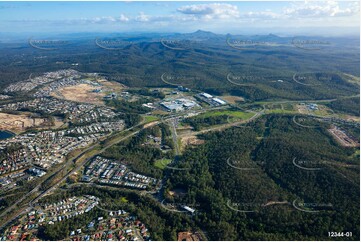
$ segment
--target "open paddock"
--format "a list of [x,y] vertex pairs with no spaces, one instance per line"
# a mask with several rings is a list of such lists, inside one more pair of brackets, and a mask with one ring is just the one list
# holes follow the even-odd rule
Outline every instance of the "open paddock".
[[12,131],[12,132],[17,133],[24,131],[26,128],[30,128],[34,127],[41,126],[48,121],[46,118],[34,118],[29,115],[25,114],[16,114],[0,113],[0,129]]
[[65,88],[61,88],[55,92],[51,93],[54,97],[61,98],[66,100],[78,102],[82,102],[96,104],[103,104],[103,100],[102,100],[105,95],[105,93],[101,92],[95,92],[95,90],[99,88],[98,87],[87,84],[79,84],[79,85],[64,87]]

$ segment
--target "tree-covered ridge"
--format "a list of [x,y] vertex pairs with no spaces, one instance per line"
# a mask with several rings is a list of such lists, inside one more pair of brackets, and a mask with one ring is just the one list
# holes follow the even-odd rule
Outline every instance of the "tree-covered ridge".
[[[189,170],[172,172],[168,186],[169,190],[181,187],[187,191],[187,195],[181,199],[190,204],[200,204],[200,210],[196,217],[196,221],[207,226],[207,231],[221,231],[221,233],[214,233],[212,239],[265,240],[329,240],[328,231],[353,231],[353,238],[342,238],[356,240],[359,236],[358,222],[359,218],[359,172],[357,157],[352,156],[356,149],[340,147],[327,132],[326,127],[313,129],[301,127],[292,122],[292,116],[266,116],[246,128],[233,128],[222,132],[210,133],[202,137],[207,141],[205,145],[187,150],[184,155],[182,167],[189,167]],[[297,210],[294,205],[298,208],[306,210],[311,209],[314,213]],[[295,165],[301,165],[309,170],[300,168]],[[241,211],[250,210],[253,212],[247,213]]]
[[[52,51],[52,55],[47,58],[41,58],[42,52],[35,52],[31,46],[21,46],[21,48],[15,48],[11,45],[2,44],[3,50],[0,55],[0,70],[2,74],[0,78],[0,87],[5,87],[10,83],[28,79],[30,74],[36,76],[48,71],[62,69],[74,68],[82,72],[97,72],[111,80],[117,81],[131,87],[159,87],[170,86],[161,80],[162,74],[166,73],[175,78],[170,81],[176,85],[184,85],[189,84],[189,88],[202,90],[216,95],[227,94],[241,96],[249,100],[284,99],[300,100],[305,99],[325,99],[358,94],[359,86],[355,83],[350,83],[348,76],[343,73],[359,76],[359,58],[357,44],[343,48],[348,40],[343,38],[333,39],[337,46],[315,52],[302,50],[288,45],[265,47],[261,47],[243,51],[235,49],[226,44],[225,35],[223,40],[210,38],[184,51],[179,51],[168,49],[158,41],[150,41],[146,39],[134,42],[120,51],[107,51],[96,46],[88,40],[81,40],[75,45],[69,45],[65,48]],[[302,85],[294,80],[294,75],[299,76],[299,82],[305,82],[309,85]],[[142,95],[148,95],[154,97],[162,97],[161,92],[157,95],[143,92]],[[313,75],[308,81],[303,80],[305,75]],[[9,56],[12,56],[12,62],[8,61]],[[71,63],[80,63],[76,66],[72,66]],[[232,78],[228,81],[227,76]]]
[[360,101],[359,97],[353,97],[355,98],[350,98],[337,100],[333,102],[331,102],[328,106],[334,110],[342,113],[351,114],[356,116],[360,116]]
[[173,145],[171,141],[169,128],[164,124],[159,124],[161,125],[150,128],[145,129],[140,132],[136,136],[129,140],[124,142],[117,145],[112,146],[105,151],[102,155],[105,157],[118,160],[122,162],[131,166],[134,171],[159,178],[162,176],[162,171],[154,166],[155,161],[162,158],[172,158],[173,154],[172,152],[163,152],[158,148],[147,145],[144,145],[146,142],[149,136],[161,137],[161,143],[170,147],[170,149]]

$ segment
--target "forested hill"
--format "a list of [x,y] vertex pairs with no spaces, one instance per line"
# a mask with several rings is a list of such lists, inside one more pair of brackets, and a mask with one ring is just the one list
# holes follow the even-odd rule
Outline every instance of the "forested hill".
[[346,148],[339,146],[327,132],[327,126],[319,126],[319,128],[304,128],[293,123],[291,116],[265,116],[248,127],[227,129],[223,132],[208,133],[204,138],[208,141],[204,145],[187,149],[179,166],[186,169],[173,171],[168,182],[168,190],[181,189],[186,190],[186,195],[178,199],[189,204],[197,204],[198,211],[194,219],[208,231],[217,231],[209,234],[212,240],[329,240],[328,231],[351,231],[354,236],[343,240],[359,240],[359,156],[355,155],[357,148]]
[[161,80],[161,75],[165,73],[174,78],[169,81],[175,85],[185,85],[191,88],[197,88],[215,94],[221,94],[228,93],[245,97],[249,100],[282,99],[325,99],[358,94],[358,84],[350,82],[350,79],[359,77],[359,46],[358,39],[349,38],[297,37],[297,41],[312,39],[318,39],[328,44],[315,49],[310,49],[296,45],[293,37],[280,37],[275,35],[255,36],[221,35],[203,31],[187,34],[150,34],[128,35],[124,34],[78,35],[57,36],[57,39],[67,40],[65,44],[53,50],[46,51],[35,48],[26,41],[19,43],[0,43],[0,70],[2,74],[0,78],[0,88],[17,81],[28,79],[30,75],[35,76],[48,71],[71,68],[84,72],[96,72],[102,74],[111,80],[117,81],[131,87],[151,87],[170,86]]

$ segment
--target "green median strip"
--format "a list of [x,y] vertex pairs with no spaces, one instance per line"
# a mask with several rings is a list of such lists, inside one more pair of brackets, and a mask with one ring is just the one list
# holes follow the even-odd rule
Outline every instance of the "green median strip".
[[164,170],[166,166],[171,163],[171,159],[159,159],[161,160],[156,160],[154,164],[154,166],[158,168],[163,170],[163,168]]

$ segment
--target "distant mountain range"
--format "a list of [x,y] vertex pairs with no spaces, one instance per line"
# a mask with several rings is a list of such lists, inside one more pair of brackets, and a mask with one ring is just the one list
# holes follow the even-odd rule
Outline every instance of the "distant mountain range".
[[[56,33],[41,33],[37,34],[31,33],[21,33],[17,34],[11,33],[0,33],[0,43],[15,43],[28,42],[29,38],[45,40],[71,40],[76,41],[89,40],[93,40],[97,38],[106,39],[120,39],[137,42],[148,42],[159,41],[160,39],[179,40],[204,41],[210,40],[215,41],[223,41],[227,38],[237,39],[244,41],[249,41],[286,43],[290,43],[295,36],[282,37],[271,33],[267,35],[246,35],[218,34],[208,31],[198,30],[192,33],[141,33],[137,32],[129,33],[102,33],[98,32],[80,33],[66,33],[62,34]],[[323,40],[327,40],[337,42],[341,39],[348,40],[353,42],[347,44],[359,44],[359,37],[330,37],[314,36],[297,36],[297,38],[301,38],[304,40],[312,40],[316,39],[320,41]]]

